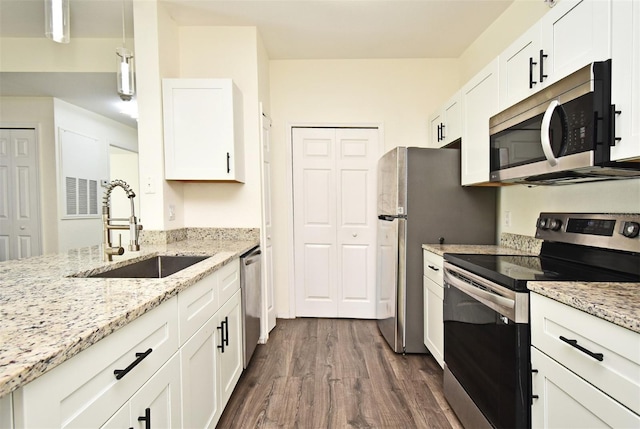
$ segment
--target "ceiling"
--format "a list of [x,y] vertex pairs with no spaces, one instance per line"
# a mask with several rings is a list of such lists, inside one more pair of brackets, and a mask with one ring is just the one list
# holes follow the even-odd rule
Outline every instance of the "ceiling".
[[[160,0],[171,17],[181,26],[256,26],[271,59],[345,59],[368,58],[456,58],[515,0],[253,0]],[[0,73],[0,95],[54,96],[134,127],[136,121],[119,113],[114,73]],[[122,37],[122,0],[70,0],[71,37]],[[43,37],[44,0],[0,0],[0,37]],[[127,35],[133,34],[132,13],[132,2],[149,0],[124,0]]]

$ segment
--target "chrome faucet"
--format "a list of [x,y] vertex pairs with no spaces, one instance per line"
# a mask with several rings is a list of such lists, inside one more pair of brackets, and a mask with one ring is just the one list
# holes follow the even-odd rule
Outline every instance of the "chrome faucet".
[[[111,242],[111,230],[130,230],[130,238],[129,251],[140,251],[140,246],[138,241],[139,237],[139,231],[143,229],[142,225],[138,223],[135,215],[134,202],[135,193],[133,191],[125,181],[117,179],[110,182],[107,186],[103,197],[102,214],[104,237],[104,261],[112,261],[112,255],[123,255],[124,249],[121,245],[121,236],[119,236],[119,241],[118,246],[113,246]],[[111,192],[116,187],[120,187],[126,192],[127,196],[130,200],[131,210],[131,216],[128,218],[110,218],[110,200]],[[120,224],[111,224],[118,221],[128,221],[128,225]]]

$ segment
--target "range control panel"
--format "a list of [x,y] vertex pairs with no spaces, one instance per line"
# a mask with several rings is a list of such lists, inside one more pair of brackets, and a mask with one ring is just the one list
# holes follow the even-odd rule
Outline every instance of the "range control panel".
[[548,241],[560,242],[640,253],[640,214],[621,214],[615,213],[611,214],[593,213],[543,213],[539,216],[536,226],[536,238]]

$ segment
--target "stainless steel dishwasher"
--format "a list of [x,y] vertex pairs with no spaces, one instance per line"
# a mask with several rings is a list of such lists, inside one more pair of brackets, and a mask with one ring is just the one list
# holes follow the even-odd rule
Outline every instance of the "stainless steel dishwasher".
[[260,336],[261,316],[262,312],[261,259],[261,251],[258,245],[241,256],[240,260],[241,268],[240,281],[241,279],[241,286],[243,325],[243,360],[244,368],[247,368],[249,362],[254,352]]

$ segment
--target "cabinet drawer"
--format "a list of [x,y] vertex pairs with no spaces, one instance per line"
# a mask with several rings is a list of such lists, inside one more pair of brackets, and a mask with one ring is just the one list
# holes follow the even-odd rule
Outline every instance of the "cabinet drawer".
[[219,294],[220,298],[219,303],[221,306],[240,289],[240,280],[239,259],[236,259],[221,268],[216,272],[218,276]]
[[443,257],[428,251],[423,250],[423,272],[425,276],[433,281],[439,285],[443,286]]
[[[537,294],[531,292],[531,319],[532,345],[629,408],[635,412],[640,414],[640,335],[631,331],[576,309]],[[578,346],[595,353],[602,353],[602,362],[564,341],[560,337],[571,341],[576,340]]]
[[[178,349],[177,299],[173,298],[138,318],[22,388],[14,392],[16,416],[16,428],[48,427],[77,428],[95,427],[104,422],[132,396]],[[124,370],[136,361],[140,362],[118,381],[113,370]],[[142,360],[135,353],[143,353],[149,349],[153,350]]]
[[532,428],[636,428],[640,427],[640,417],[567,369],[532,347],[531,354],[532,366],[539,371],[532,376],[532,394],[539,396],[532,401]]
[[218,273],[214,272],[178,294],[179,331],[180,333],[180,345],[182,345],[199,329],[207,322],[219,308]]

